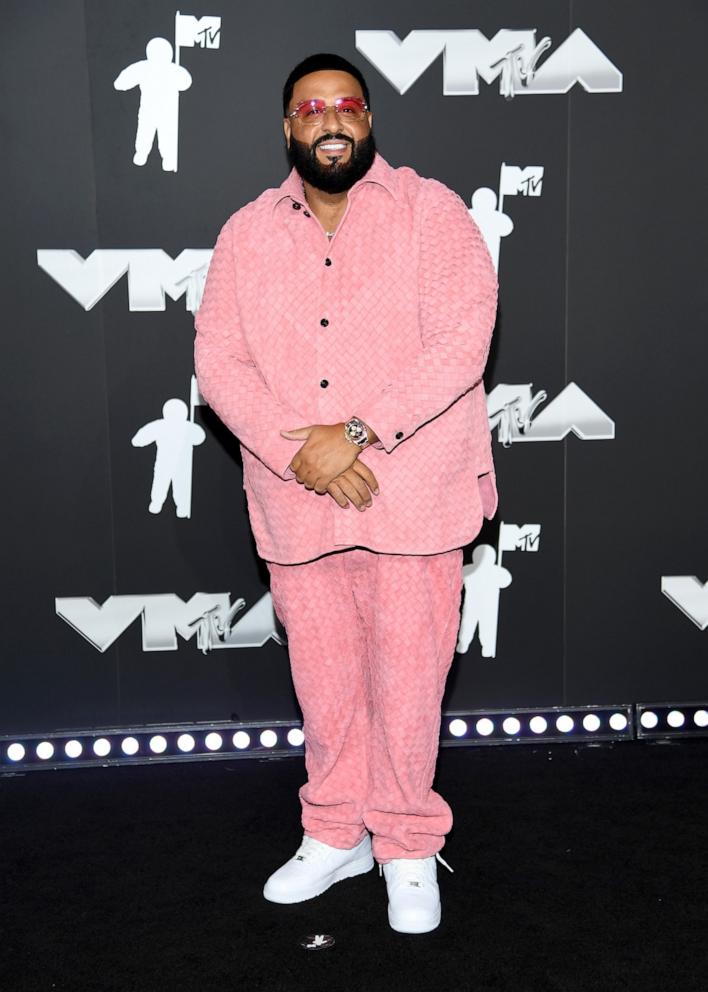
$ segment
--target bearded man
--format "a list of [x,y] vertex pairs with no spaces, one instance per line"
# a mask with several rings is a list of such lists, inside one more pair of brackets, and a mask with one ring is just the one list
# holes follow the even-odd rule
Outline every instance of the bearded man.
[[285,627],[293,683],[303,717],[307,781],[299,791],[304,836],[294,855],[266,880],[264,897],[279,904],[314,898],[338,881],[369,871],[377,861],[387,887],[389,924],[398,932],[421,933],[435,929],[442,916],[436,864],[453,820],[450,806],[432,787],[438,753],[442,698],[460,623],[463,550],[497,509],[497,493],[483,377],[496,316],[498,279],[483,237],[459,195],[435,179],[421,177],[410,167],[393,168],[375,148],[368,87],[360,70],[340,56],[324,53],[307,57],[292,70],[283,89],[283,129],[291,171],[280,187],[268,189],[230,216],[218,236],[196,320],[195,365],[200,393],[240,441],[249,518],[259,554],[267,564],[274,610]]

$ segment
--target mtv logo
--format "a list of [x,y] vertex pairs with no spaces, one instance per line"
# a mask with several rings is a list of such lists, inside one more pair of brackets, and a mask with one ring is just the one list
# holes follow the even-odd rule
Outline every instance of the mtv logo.
[[220,44],[221,17],[207,16],[199,17],[182,14],[178,12],[176,16],[176,47],[192,47],[197,46],[203,48],[218,49]]
[[544,170],[544,166],[533,166],[521,167],[502,164],[500,182],[500,195],[505,196],[516,195],[541,197]]
[[508,524],[501,521],[499,535],[499,551],[520,551],[537,552],[539,548],[541,529],[541,524],[528,524],[520,525]]

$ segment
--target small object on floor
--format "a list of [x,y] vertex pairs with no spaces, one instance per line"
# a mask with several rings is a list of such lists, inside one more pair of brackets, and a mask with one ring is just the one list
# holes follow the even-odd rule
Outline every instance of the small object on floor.
[[300,941],[300,946],[305,949],[310,950],[317,950],[331,947],[335,942],[333,935],[323,934],[315,934],[303,937]]
[[358,845],[350,849],[340,849],[327,844],[305,834],[301,844],[294,856],[272,874],[265,883],[263,894],[267,900],[282,904],[291,904],[309,899],[321,894],[333,884],[341,880],[367,872],[374,866],[370,836],[367,832]]
[[441,904],[437,879],[436,860],[441,862],[452,872],[453,870],[438,853],[427,858],[417,859],[393,859],[386,863],[379,865],[379,874],[384,876],[389,900],[388,915],[390,926],[399,933],[423,933],[431,931],[439,925],[441,918]]

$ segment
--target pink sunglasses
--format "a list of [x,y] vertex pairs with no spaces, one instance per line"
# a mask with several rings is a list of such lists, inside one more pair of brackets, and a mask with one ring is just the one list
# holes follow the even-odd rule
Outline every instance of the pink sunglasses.
[[[287,119],[295,117],[303,124],[316,124],[323,119],[328,106],[323,99],[313,99],[299,102],[292,112],[286,115]],[[340,97],[335,100],[333,106],[339,118],[354,121],[362,120],[369,108],[363,99],[356,97]]]

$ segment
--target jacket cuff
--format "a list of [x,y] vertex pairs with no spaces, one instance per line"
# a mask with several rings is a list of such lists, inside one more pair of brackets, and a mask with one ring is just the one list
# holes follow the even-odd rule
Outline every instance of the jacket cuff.
[[377,415],[375,403],[370,409],[359,407],[358,417],[377,434],[378,440],[370,446],[390,452],[402,441],[412,434],[419,425],[415,425],[412,430],[407,432],[402,422],[402,416],[385,416],[383,412]]

